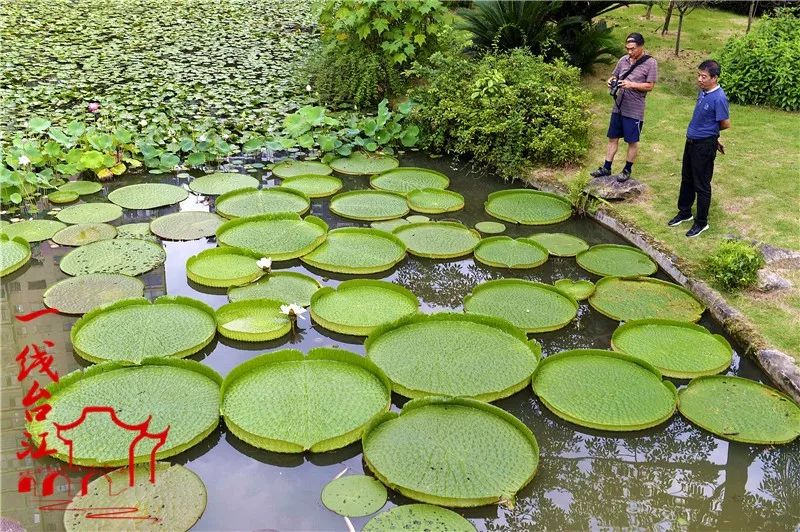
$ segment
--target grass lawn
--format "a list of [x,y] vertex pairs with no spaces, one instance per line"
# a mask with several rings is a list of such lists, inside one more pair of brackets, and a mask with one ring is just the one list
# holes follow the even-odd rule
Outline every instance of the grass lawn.
[[[684,237],[688,224],[674,228],[667,227],[665,222],[675,214],[685,133],[694,106],[696,65],[703,59],[714,56],[729,36],[744,34],[747,18],[717,10],[697,9],[684,20],[680,57],[674,55],[676,16],[671,24],[673,32],[662,38],[658,29],[663,21],[663,12],[655,7],[651,21],[643,19],[644,5],[617,9],[606,16],[621,44],[629,31],[640,31],[646,38],[646,50],[658,60],[660,77],[654,91],[648,95],[644,129],[633,176],[647,184],[649,191],[634,201],[614,204],[615,215],[650,234],[662,248],[680,257],[684,271],[710,281],[702,261],[726,238],[734,235],[800,251],[800,115],[760,107],[731,105],[732,128],[722,133],[721,139],[728,154],[717,156],[712,186],[712,204],[709,219],[710,229],[694,240]],[[768,295],[753,291],[725,295],[729,302],[745,314],[768,343],[792,355],[800,364],[800,273],[783,271],[782,275],[795,283],[792,289]],[[605,136],[611,104],[604,81],[610,74],[612,66],[596,65],[596,75],[585,76],[584,83],[594,96],[592,146],[581,167],[541,173],[565,183],[579,174],[595,169],[604,159],[606,140]],[[620,171],[625,159],[625,144],[621,143],[612,171]],[[724,88],[724,63],[721,84]]]

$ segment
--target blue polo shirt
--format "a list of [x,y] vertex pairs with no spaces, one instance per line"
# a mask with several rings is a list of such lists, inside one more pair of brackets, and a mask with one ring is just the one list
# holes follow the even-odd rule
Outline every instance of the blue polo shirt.
[[718,85],[709,92],[699,91],[697,100],[693,115],[687,130],[687,138],[694,140],[703,139],[711,137],[718,137],[720,133],[719,121],[729,119],[729,107],[726,95],[720,86]]

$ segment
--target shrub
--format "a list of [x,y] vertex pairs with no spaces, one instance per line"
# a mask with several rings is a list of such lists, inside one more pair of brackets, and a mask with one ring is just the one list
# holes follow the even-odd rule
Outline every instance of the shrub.
[[757,279],[757,272],[765,263],[762,253],[748,242],[728,240],[721,243],[713,254],[707,258],[707,267],[713,279],[726,290],[735,290],[754,285]]
[[800,10],[796,8],[777,9],[773,16],[765,16],[755,30],[740,38],[731,38],[724,47],[720,59],[722,67],[721,82],[729,99],[733,102],[744,104],[766,105],[790,111],[800,110],[800,71],[797,67],[800,61]]
[[591,98],[589,93],[580,87],[579,70],[559,62],[549,64],[520,48],[509,53],[487,54],[475,62],[461,56],[432,55],[429,66],[414,67],[414,74],[426,81],[411,91],[411,97],[418,104],[411,116],[421,129],[421,145],[431,150],[473,156],[475,161],[496,171],[505,178],[516,178],[525,167],[533,163],[562,164],[580,157],[587,150],[590,115],[588,108]]

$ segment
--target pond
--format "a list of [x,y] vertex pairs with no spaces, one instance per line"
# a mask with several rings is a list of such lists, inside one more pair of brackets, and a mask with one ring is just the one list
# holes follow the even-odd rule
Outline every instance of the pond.
[[[758,446],[726,442],[690,424],[678,414],[656,428],[629,433],[611,433],[584,429],[557,418],[540,403],[529,387],[496,403],[530,427],[540,444],[541,462],[534,480],[519,493],[514,507],[487,506],[459,511],[480,530],[576,529],[616,527],[657,528],[793,529],[800,526],[800,440],[785,446]],[[325,508],[319,500],[323,487],[346,467],[349,474],[365,472],[359,441],[333,453],[289,455],[261,451],[234,437],[222,423],[204,442],[168,460],[184,464],[200,476],[208,489],[208,507],[194,530],[346,530],[343,518]],[[72,248],[54,247],[46,242],[33,246],[33,261],[2,281],[3,517],[14,518],[30,529],[63,530],[63,512],[37,510],[41,502],[13,490],[20,471],[50,462],[25,463],[15,458],[24,427],[23,391],[14,378],[16,354],[26,345],[51,339],[60,376],[87,364],[71,352],[68,330],[77,318],[57,315],[25,324],[13,320],[12,315],[40,309],[43,290],[65,277],[57,263]],[[367,276],[391,281],[415,292],[425,312],[460,310],[463,298],[479,283],[505,277],[518,277],[548,283],[561,278],[598,280],[577,266],[575,259],[552,257],[543,265],[530,270],[504,270],[484,266],[470,257],[459,260],[430,260],[409,256],[388,273]],[[224,376],[239,363],[270,350],[292,347],[306,352],[312,347],[335,346],[364,354],[362,338],[338,335],[300,319],[298,335],[267,343],[242,343],[219,337],[191,359],[201,361]],[[186,259],[204,249],[216,246],[212,239],[186,242],[164,242],[168,257],[164,266],[143,275],[148,299],[166,294],[191,296],[217,308],[228,302],[224,291],[202,287],[186,280]],[[499,179],[474,172],[446,158],[433,159],[421,154],[407,154],[400,159],[403,166],[422,166],[448,174],[452,189],[464,195],[467,206],[459,212],[430,216],[435,219],[455,218],[469,226],[490,218],[482,208],[488,194],[508,186]],[[547,355],[574,348],[609,348],[610,338],[618,323],[597,313],[583,301],[574,322],[559,331],[534,335]],[[509,224],[506,234],[515,238],[542,231],[572,233],[591,244],[628,242],[589,219],[574,218],[542,228]],[[192,195],[179,205],[148,211],[126,211],[119,223],[143,222],[176,210],[210,210],[205,198]],[[299,261],[288,261],[278,269],[308,273],[330,287],[354,276],[332,274],[308,268]],[[367,224],[344,220],[329,211],[329,199],[313,199],[310,213],[325,219],[331,228]],[[729,373],[768,383],[751,360],[735,355]],[[153,175],[115,180],[90,201],[97,201],[116,187],[153,179]],[[342,175],[346,190],[368,188],[367,178]],[[267,187],[278,183],[264,169],[245,164]],[[706,313],[699,323],[714,333],[723,331]],[[160,181],[183,185],[186,177],[158,176]],[[386,509],[409,500],[391,493]],[[406,400],[393,394],[393,411],[402,407]],[[360,530],[370,517],[352,519],[355,528]],[[672,280],[661,270],[654,277]]]

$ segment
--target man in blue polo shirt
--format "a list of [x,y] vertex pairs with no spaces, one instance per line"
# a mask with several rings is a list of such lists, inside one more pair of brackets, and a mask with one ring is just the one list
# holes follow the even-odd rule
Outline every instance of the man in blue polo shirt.
[[[676,226],[685,221],[694,220],[694,224],[686,234],[687,237],[696,237],[708,228],[708,213],[711,201],[711,182],[717,150],[724,155],[724,148],[719,141],[720,131],[731,127],[727,97],[717,81],[722,69],[716,61],[706,60],[699,65],[697,81],[700,89],[692,118],[688,126],[682,164],[682,177],[678,202],[678,214],[668,222],[668,226]],[[696,217],[693,218],[691,211],[696,196],[697,200]]]

